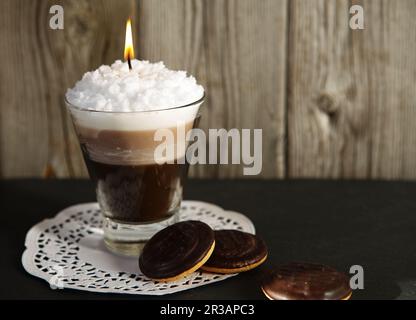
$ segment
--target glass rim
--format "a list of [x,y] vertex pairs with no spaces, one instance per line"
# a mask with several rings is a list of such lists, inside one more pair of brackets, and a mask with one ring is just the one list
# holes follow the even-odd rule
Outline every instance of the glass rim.
[[78,111],[84,112],[88,112],[104,114],[124,114],[145,113],[158,112],[171,110],[175,110],[184,108],[196,105],[201,103],[204,102],[205,98],[205,91],[202,96],[202,97],[195,101],[184,105],[173,107],[164,107],[161,109],[140,110],[132,111],[114,111],[98,110],[82,108],[71,103],[67,100],[66,96],[64,97],[64,101],[69,108],[72,108]]

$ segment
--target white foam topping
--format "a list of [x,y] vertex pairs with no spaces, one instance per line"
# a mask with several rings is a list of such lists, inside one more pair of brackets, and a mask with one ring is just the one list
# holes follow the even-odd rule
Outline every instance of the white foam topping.
[[202,86],[198,85],[194,77],[190,76],[184,71],[174,71],[169,69],[161,62],[155,63],[151,63],[147,61],[131,60],[132,70],[129,70],[127,63],[118,60],[110,66],[103,65],[96,70],[84,74],[82,80],[78,81],[72,89],[68,89],[66,96],[67,101],[78,108],[97,111],[125,112],[158,110],[183,106],[194,102],[200,99],[203,95],[204,91]]
[[[173,128],[184,128],[196,119],[204,92],[203,87],[197,84],[195,78],[189,76],[183,71],[173,71],[166,68],[162,62],[157,63],[135,60],[131,61],[132,71],[128,69],[128,64],[118,60],[110,66],[102,66],[96,70],[85,73],[82,79],[71,89],[67,90],[66,97],[75,125],[82,134],[90,158],[96,161],[113,164],[145,164],[168,161],[167,157],[155,159],[154,146],[148,148],[124,149],[120,147],[115,148],[111,143],[109,148],[98,141],[102,130],[131,131],[142,131]],[[180,158],[184,156],[186,146],[182,145],[175,157]],[[169,144],[176,146],[175,140]],[[84,130],[84,128],[94,129],[96,130]],[[180,140],[177,144],[185,144]]]
[[96,70],[84,74],[82,80],[78,81],[75,86],[67,91],[66,96],[67,101],[76,108],[70,108],[77,126],[93,128],[100,130],[113,130],[130,131],[153,130],[161,128],[174,128],[180,123],[193,121],[197,115],[200,103],[183,108],[179,107],[191,104],[201,99],[204,93],[203,87],[198,85],[194,77],[188,76],[185,71],[172,71],[165,67],[163,62],[153,63],[147,61],[131,60],[133,70],[129,70],[127,63],[119,60],[110,66],[102,66]]

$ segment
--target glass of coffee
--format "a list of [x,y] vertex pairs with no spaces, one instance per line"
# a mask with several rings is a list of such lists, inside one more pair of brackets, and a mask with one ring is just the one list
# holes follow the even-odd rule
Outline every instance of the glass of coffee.
[[[95,184],[98,203],[104,216],[104,239],[107,247],[114,252],[133,256],[137,256],[145,242],[155,233],[166,226],[177,221],[187,170],[186,152],[187,148],[186,133],[197,125],[199,118],[199,110],[204,98],[183,106],[156,110],[119,112],[90,110],[65,102],[70,112],[89,174]],[[163,138],[166,133],[170,133],[171,139]]]

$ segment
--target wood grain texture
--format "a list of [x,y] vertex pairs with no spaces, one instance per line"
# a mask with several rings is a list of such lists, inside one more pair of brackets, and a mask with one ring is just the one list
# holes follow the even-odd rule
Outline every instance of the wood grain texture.
[[[162,59],[170,68],[186,70],[197,77],[206,89],[206,98],[200,127],[204,129],[213,128],[263,128],[263,164],[262,177],[284,177],[285,93],[286,25],[287,0],[173,0],[169,1],[157,0],[141,0],[139,8],[139,46],[138,51],[141,58],[157,61]],[[191,174],[200,177],[234,177],[243,175],[242,165],[200,166],[191,167]]]
[[[205,86],[207,95],[201,123],[201,128],[263,128],[263,169],[261,177],[293,178],[302,177],[329,178],[416,179],[416,130],[413,124],[416,120],[416,0],[117,0],[37,0],[1,0],[0,7],[0,177],[42,176],[47,177],[86,177],[86,171],[75,135],[63,102],[64,93],[87,71],[122,58],[125,21],[128,16],[134,16],[136,50],[138,57],[154,61],[163,60],[170,68],[188,70]],[[242,165],[216,166],[192,166],[191,175],[198,177],[238,177],[243,175]],[[65,11],[65,29],[56,31],[49,29],[49,7],[54,4],[62,4]],[[362,4],[365,11],[365,30],[351,30],[348,25],[351,4]]]
[[[414,53],[416,48],[416,2],[411,0],[392,1],[388,0],[365,1],[327,0],[306,1],[295,0],[290,2],[288,93],[288,177],[295,177],[412,179],[416,178],[416,131],[413,124],[416,119],[416,57]],[[352,30],[348,27],[349,7],[353,4],[363,5],[365,14],[365,30]]]
[[[50,1],[2,0],[1,4],[0,17],[0,59],[2,66],[0,77],[0,102],[1,106],[0,127],[0,176],[5,177],[55,175],[59,177],[68,177],[85,176],[86,172],[78,145],[63,100],[66,89],[74,84],[85,71],[93,69],[104,63],[109,63],[122,56],[124,27],[126,18],[136,9],[134,1],[127,0],[119,1],[104,0],[100,1],[79,0],[75,1]],[[49,9],[54,3],[64,6],[65,18],[64,30],[53,30],[49,28]]]

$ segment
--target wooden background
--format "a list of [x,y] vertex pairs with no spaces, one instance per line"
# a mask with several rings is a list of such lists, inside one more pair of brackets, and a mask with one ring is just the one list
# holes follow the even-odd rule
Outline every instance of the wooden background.
[[[171,68],[188,70],[206,87],[207,96],[202,123],[202,128],[263,128],[263,169],[261,177],[293,178],[302,177],[335,178],[416,179],[416,0],[172,0],[0,0],[0,177],[50,176],[67,177],[87,176],[74,132],[63,102],[63,95],[86,71],[121,58],[124,44],[125,20],[131,15],[134,21],[134,40],[139,58],[155,61],[162,60]],[[242,166],[211,166],[192,167],[192,175],[199,177],[242,177]],[[65,11],[65,29],[56,31],[49,28],[49,7],[54,4],[62,4]],[[365,13],[365,30],[352,30],[348,27],[351,4],[363,5]]]

